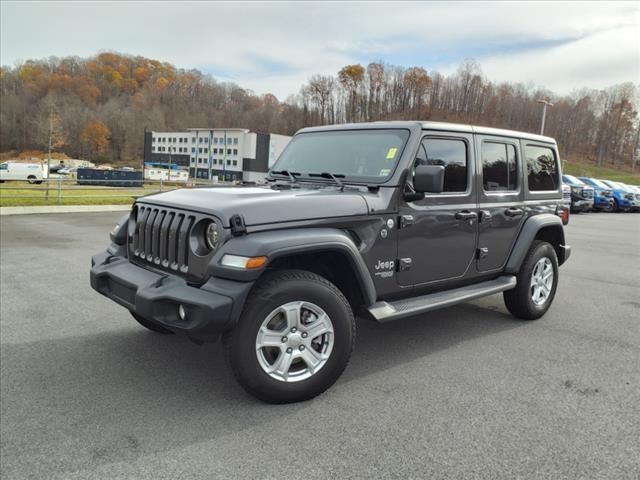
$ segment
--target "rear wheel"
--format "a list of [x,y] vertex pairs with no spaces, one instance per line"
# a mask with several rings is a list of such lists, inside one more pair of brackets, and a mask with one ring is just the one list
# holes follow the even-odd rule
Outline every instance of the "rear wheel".
[[526,320],[534,320],[543,316],[549,308],[554,298],[558,283],[558,264],[556,252],[552,245],[543,241],[534,241],[525,259],[517,276],[517,285],[514,289],[504,292],[503,296],[507,309],[516,317]]
[[131,312],[132,315],[137,322],[144,327],[148,329],[157,333],[164,334],[173,334],[174,332],[154,323],[135,313]]
[[353,314],[348,302],[340,290],[324,278],[314,273],[298,270],[283,270],[268,275],[255,287],[246,303],[238,325],[225,336],[226,351],[236,379],[248,393],[268,403],[287,403],[308,400],[322,393],[338,379],[348,364],[355,340],[355,323]]
[[29,184],[33,184],[37,183],[36,181],[36,177],[33,175],[29,175],[27,178]]

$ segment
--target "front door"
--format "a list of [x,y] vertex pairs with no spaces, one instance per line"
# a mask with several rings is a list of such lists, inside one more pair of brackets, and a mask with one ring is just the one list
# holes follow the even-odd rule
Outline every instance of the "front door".
[[469,270],[473,268],[477,237],[477,204],[473,182],[475,168],[474,159],[473,136],[469,134],[432,132],[426,134],[421,143],[416,158],[416,164],[441,165],[445,167],[444,192],[437,194],[427,194],[424,199],[413,202],[407,202],[401,199],[399,208],[398,269],[397,279],[400,285],[407,286],[431,283],[463,277]]
[[477,187],[479,202],[479,226],[477,270],[482,273],[501,269],[506,261],[524,220],[524,196],[523,187],[522,160],[519,140],[500,137],[477,135],[476,140],[476,154],[478,170]]

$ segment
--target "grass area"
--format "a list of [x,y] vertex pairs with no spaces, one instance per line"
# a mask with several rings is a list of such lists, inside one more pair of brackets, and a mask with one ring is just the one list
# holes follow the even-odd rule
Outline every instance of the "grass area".
[[600,179],[617,181],[633,185],[640,185],[640,173],[632,173],[607,167],[600,167],[593,165],[566,162],[563,167],[563,172],[569,174],[576,176],[585,176]]
[[146,186],[142,188],[126,188],[82,187],[66,185],[60,190],[60,197],[56,186],[52,185],[47,199],[46,189],[45,185],[30,185],[20,182],[8,182],[0,187],[0,207],[7,206],[35,206],[58,205],[123,205],[132,204],[135,197],[158,192],[158,185]]

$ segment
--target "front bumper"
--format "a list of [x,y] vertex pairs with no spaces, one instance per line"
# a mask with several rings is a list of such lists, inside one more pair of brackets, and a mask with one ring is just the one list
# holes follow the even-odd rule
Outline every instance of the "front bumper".
[[[184,334],[196,341],[213,341],[222,333],[232,328],[239,318],[244,302],[254,282],[239,282],[211,277],[205,284],[198,286],[189,285],[183,278],[174,275],[154,272],[130,263],[127,258],[104,252],[93,257],[90,275],[90,284],[95,290],[149,321],[155,323],[175,332]],[[178,311],[181,304],[186,312],[184,320],[180,318]]]
[[594,199],[594,209],[596,209],[601,210],[599,209],[605,210],[612,209],[614,205],[614,201],[613,198],[600,196],[596,196]]
[[593,207],[594,203],[594,199],[584,199],[582,200],[572,200],[572,209],[575,211],[585,211],[589,210]]

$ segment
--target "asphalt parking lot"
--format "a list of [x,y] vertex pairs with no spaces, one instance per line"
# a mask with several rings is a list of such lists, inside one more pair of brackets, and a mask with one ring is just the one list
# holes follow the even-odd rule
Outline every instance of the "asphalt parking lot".
[[158,335],[140,328],[124,309],[93,292],[88,285],[89,256],[106,246],[108,233],[122,213],[11,216],[0,218],[1,309],[0,444],[2,478],[131,478],[154,479],[199,478],[425,478],[638,479],[640,470],[640,214],[573,215],[566,232],[574,254],[563,269],[555,303],[544,318],[535,322],[518,322],[507,314],[500,295],[395,323],[380,325],[364,320],[358,321],[358,341],[351,364],[338,383],[322,396],[306,403],[281,406],[265,405],[248,396],[233,380],[219,344],[198,346],[185,339]]

